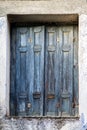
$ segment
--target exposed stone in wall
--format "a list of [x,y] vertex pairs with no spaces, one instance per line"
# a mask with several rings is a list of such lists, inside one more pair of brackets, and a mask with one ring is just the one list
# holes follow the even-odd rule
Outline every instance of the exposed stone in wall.
[[80,130],[81,128],[81,124],[79,120],[72,120],[74,119],[70,120],[56,119],[49,119],[51,118],[46,119],[42,118],[43,119],[21,119],[23,118],[17,119],[13,119],[13,118],[11,119],[4,119],[0,120],[0,130]]

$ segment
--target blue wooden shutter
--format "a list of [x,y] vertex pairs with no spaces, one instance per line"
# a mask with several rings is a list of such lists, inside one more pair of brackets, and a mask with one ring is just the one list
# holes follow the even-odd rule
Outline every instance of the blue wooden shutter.
[[61,38],[60,43],[61,41],[60,45],[61,43],[60,50],[60,60],[61,58],[60,67],[60,71],[61,71],[60,75],[61,85],[60,83],[61,87],[61,95],[60,100],[61,104],[60,102],[61,106],[61,116],[67,116],[72,115],[72,110],[73,94],[73,27],[69,27],[69,26],[67,27],[62,27],[60,30],[61,35],[60,36],[60,40]]
[[29,68],[29,80],[28,78],[29,82],[29,97],[31,105],[31,108],[29,110],[29,115],[43,115],[43,99],[44,91],[43,93],[44,87],[44,26],[39,26],[41,27],[34,27],[30,28],[30,32],[29,47],[29,60],[28,64]]
[[45,31],[45,27],[43,26],[38,26],[36,27],[19,27],[15,28],[12,30],[11,51],[11,106],[11,115],[20,115],[24,116],[31,115],[31,116],[36,115],[65,116],[76,115],[78,114],[78,46],[77,31],[78,31],[76,26],[70,26],[58,27],[56,26],[46,27],[46,33]]
[[27,72],[28,56],[28,48],[27,46],[28,42],[27,44],[28,29],[26,28],[17,28],[16,39],[16,47],[15,45],[16,49],[16,101],[17,105],[16,108],[17,106],[16,110],[17,108],[16,113],[17,115],[21,115],[25,116],[24,115],[26,116],[27,112],[26,114],[26,109],[27,93]]
[[59,56],[58,58],[59,54],[59,45],[57,43],[57,28],[55,27],[47,27],[46,30],[46,46],[45,50],[46,48],[45,55],[45,115],[55,116],[58,115],[60,102],[59,101],[60,92],[59,88],[60,90],[59,79]]
[[44,27],[30,27],[32,28],[20,27],[22,28],[17,28],[16,39],[16,44],[14,48],[16,48],[16,68],[16,83],[15,87],[16,85],[15,91],[16,89],[16,105],[17,103],[16,114],[19,115],[25,116],[28,115],[43,115],[43,100],[44,76]]

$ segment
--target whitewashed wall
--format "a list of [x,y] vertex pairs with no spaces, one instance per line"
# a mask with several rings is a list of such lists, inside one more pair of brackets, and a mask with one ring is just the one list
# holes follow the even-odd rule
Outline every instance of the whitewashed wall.
[[0,116],[2,116],[6,114],[6,51],[7,37],[7,18],[5,17],[0,17],[0,110],[1,108],[0,112]]
[[[80,130],[81,126],[82,128],[81,121],[77,120],[63,120],[60,122],[59,120],[45,119],[30,119],[32,120],[24,119],[17,119],[19,120],[13,119],[7,119],[1,118],[5,116],[4,115],[9,114],[9,89],[10,85],[9,74],[10,68],[9,70],[10,64],[10,52],[9,27],[6,15],[5,17],[0,17],[0,119],[0,124],[4,124],[3,125],[4,130],[5,130],[8,126],[9,130],[13,128],[12,127],[16,130],[21,129],[23,126],[25,130],[62,130]],[[83,114],[85,118],[85,124],[87,121],[87,15],[83,14],[82,13],[79,17],[79,39],[79,47],[78,51],[79,69],[79,115],[81,116],[83,112]],[[22,125],[19,123],[22,122]]]
[[80,14],[79,21],[79,112],[81,116],[81,113],[84,113],[85,119],[87,122],[87,15],[83,14],[81,16]]

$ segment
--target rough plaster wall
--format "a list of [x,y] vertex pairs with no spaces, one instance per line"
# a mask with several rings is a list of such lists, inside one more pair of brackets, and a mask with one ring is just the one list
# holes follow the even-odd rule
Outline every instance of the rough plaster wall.
[[[15,1],[0,1],[0,16],[3,16],[9,14],[67,14],[74,13],[79,14],[79,50],[78,54],[79,62],[79,114],[84,113],[85,119],[85,124],[87,121],[87,76],[87,31],[87,4],[86,0],[61,0],[61,2],[58,0],[51,0],[50,2],[48,1],[37,1],[39,2],[31,1],[21,1],[23,2],[18,1],[14,2]],[[8,110],[9,109],[7,105],[8,105],[8,100],[9,91],[7,92],[8,89],[9,83],[7,83],[9,79],[8,77],[9,69],[8,65],[9,61],[9,58],[7,52],[9,50],[8,46],[9,47],[8,43],[9,43],[7,30],[8,32],[7,23],[7,18],[5,17],[0,17],[0,130],[24,130],[22,129],[29,130],[74,130],[80,130],[81,126],[81,125],[80,121],[72,120],[63,120],[60,122],[59,120],[51,119],[34,119],[30,120],[24,119],[9,119],[1,118],[6,114],[6,110]]]
[[76,14],[74,13],[78,14],[87,13],[87,4],[86,0],[48,0],[44,1],[44,0],[39,1],[35,0],[37,1],[27,0],[23,1],[17,0],[19,1],[15,0],[7,0],[3,1],[1,0],[0,3],[0,16],[2,16],[8,14],[71,14],[69,13],[73,14],[71,13]]
[[81,16],[80,14],[79,21],[79,109],[80,113],[84,113],[85,114],[86,122],[87,120],[87,102],[86,104],[87,100],[87,15],[83,14]]
[[7,37],[6,36],[7,32],[6,31],[7,26],[6,22],[7,24],[6,20],[8,20],[4,17],[0,18],[0,116],[6,113],[6,98],[5,100],[6,96],[6,47]]
[[6,104],[7,106],[8,98],[9,94],[7,90],[9,89],[7,84],[8,80],[6,80],[6,78],[8,75],[8,70],[7,72],[8,66],[9,56],[7,52],[9,47],[8,40],[8,33],[7,22],[7,18],[5,17],[1,17],[0,20],[0,130],[75,130],[73,129],[78,130],[80,130],[81,126],[81,124],[79,120],[66,120],[50,119],[29,119],[31,120],[25,119],[8,119],[4,118],[4,114],[5,116],[7,111],[8,110]]
[[0,128],[1,128],[0,130],[81,130],[79,129],[83,130],[81,129],[81,125],[80,121],[76,120],[72,120],[68,121],[70,120],[65,121],[67,120],[52,119],[29,119],[31,120],[25,119],[9,119],[11,120],[7,119],[4,119],[0,120]]

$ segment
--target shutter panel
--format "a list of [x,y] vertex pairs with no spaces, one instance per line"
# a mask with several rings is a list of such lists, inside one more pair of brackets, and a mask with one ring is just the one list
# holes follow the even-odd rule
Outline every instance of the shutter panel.
[[[13,34],[12,39],[13,37],[13,42],[11,48],[12,49],[11,68],[12,72],[11,73],[11,105],[12,115],[19,115],[23,116],[30,115],[43,115],[43,104],[44,86],[44,27],[42,26],[38,27],[30,27],[32,28],[24,27],[17,27],[16,32],[13,29]],[[14,38],[14,34],[15,32],[15,36]]]
[[47,28],[46,29],[46,46],[45,50],[46,48],[45,57],[45,115],[52,115],[50,116],[54,115],[54,116],[58,115],[59,100],[58,95],[59,97],[59,86],[58,82],[59,78],[58,75],[59,77],[59,72],[58,57],[58,47],[57,42],[56,38],[57,39],[56,35],[57,29],[56,27],[49,27]]
[[60,29],[62,35],[59,35],[62,37],[61,41],[62,39],[61,44],[62,42],[61,47],[61,60],[60,64],[61,70],[61,115],[63,116],[67,116],[72,114],[72,108],[73,92],[73,27],[63,27],[62,29],[61,27],[61,31]]
[[34,116],[39,115],[44,116],[42,115],[57,116],[63,116],[78,115],[78,55],[77,32],[77,28],[76,26],[58,27],[57,26],[51,27],[46,27],[46,32],[44,26],[40,26],[34,27],[36,26],[32,27],[21,27],[13,28],[12,32],[11,53],[11,94],[10,92],[11,98],[11,115],[20,115],[25,116],[29,115]]
[[43,95],[44,91],[43,93],[44,85],[44,27],[42,26],[38,27],[36,27],[30,28],[30,37],[32,40],[30,41],[29,39],[29,95],[30,101],[32,104],[30,111],[30,114],[33,115],[43,115]]
[[26,108],[27,92],[27,87],[26,81],[27,77],[26,79],[27,70],[26,72],[27,68],[27,61],[28,55],[27,42],[27,38],[28,32],[27,28],[19,28],[17,29],[17,33],[16,48],[16,90],[17,106],[17,115],[20,115],[25,116],[26,114]]

